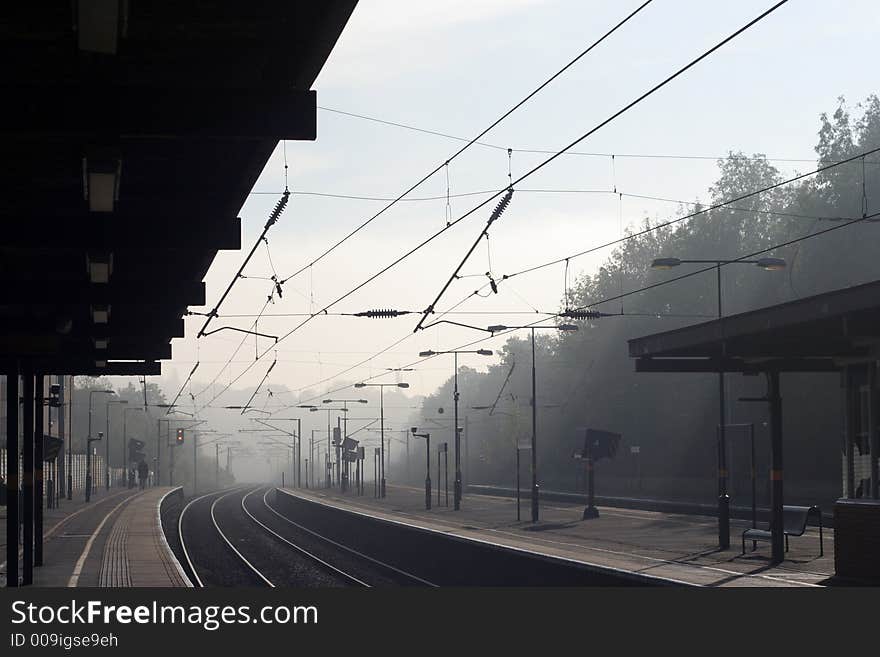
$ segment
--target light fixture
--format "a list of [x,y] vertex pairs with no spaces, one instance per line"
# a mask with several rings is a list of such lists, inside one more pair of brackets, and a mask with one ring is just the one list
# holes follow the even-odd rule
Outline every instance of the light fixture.
[[79,51],[116,55],[120,33],[124,36],[126,31],[128,2],[117,0],[78,0],[76,7],[76,27]]
[[486,356],[490,356],[494,355],[492,350],[484,349],[480,349],[475,352],[479,355]]
[[92,319],[93,323],[98,324],[106,324],[109,322],[110,310],[110,305],[94,305],[91,307]]
[[786,262],[784,259],[771,257],[765,257],[767,258],[762,258],[757,261],[757,266],[768,271],[775,271],[784,270],[786,267]]
[[436,354],[437,353],[432,350],[428,350],[420,352],[419,353],[419,357],[428,357],[432,356]]
[[90,212],[113,212],[115,208],[115,203],[118,199],[121,173],[121,158],[118,152],[112,149],[102,148],[92,148],[83,159],[83,173],[84,199],[88,201]]
[[94,338],[94,346],[96,350],[106,350],[109,345],[109,339],[105,338]]
[[107,364],[107,360],[95,360],[95,367],[101,369],[106,368]]
[[55,325],[55,329],[56,333],[63,335],[68,335],[71,331],[73,326],[73,322],[71,318],[67,316],[61,316],[56,319]]
[[678,258],[657,258],[652,261],[651,267],[654,269],[670,269],[677,266],[681,265],[681,260]]
[[509,328],[505,325],[492,325],[487,327],[487,330],[492,333],[503,331]]
[[108,283],[112,274],[113,264],[113,253],[100,255],[98,254],[89,254],[86,256],[89,279],[91,283]]
[[567,331],[569,332],[578,330],[578,326],[577,326],[573,324],[561,324],[557,326],[558,330],[563,331]]

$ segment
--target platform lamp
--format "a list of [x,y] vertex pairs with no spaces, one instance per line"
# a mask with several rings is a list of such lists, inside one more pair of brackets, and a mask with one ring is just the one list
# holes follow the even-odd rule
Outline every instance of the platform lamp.
[[483,356],[492,356],[494,351],[486,349],[477,350],[451,350],[441,351],[427,350],[419,353],[419,357],[424,358],[442,354],[454,354],[454,389],[453,393],[454,403],[454,453],[455,469],[454,492],[454,510],[460,510],[462,494],[462,480],[460,450],[460,436],[461,432],[458,420],[458,402],[460,397],[458,387],[458,354],[475,354]]
[[106,489],[109,491],[111,487],[110,444],[111,440],[110,427],[110,404],[128,404],[128,400],[116,399],[118,400],[109,400],[106,405],[106,417],[105,448]]
[[114,390],[110,390],[91,390],[89,393],[88,432],[86,444],[86,471],[85,494],[85,501],[89,503],[91,495],[92,474],[91,473],[91,452],[92,450],[91,443],[95,441],[103,439],[103,432],[99,432],[99,438],[92,438],[92,416],[93,394],[106,394],[111,395],[116,394]]
[[354,384],[354,388],[375,387],[380,387],[380,479],[380,497],[386,497],[385,457],[384,452],[385,437],[384,432],[384,387],[410,388],[408,383],[402,382],[392,384],[374,383],[369,384],[361,382]]
[[[724,363],[719,368],[719,419],[718,442],[718,537],[720,549],[728,549],[730,542],[728,479],[726,453],[726,401]],[[667,270],[685,264],[709,264],[714,266],[716,273],[717,297],[717,318],[722,319],[722,292],[721,267],[732,264],[740,264],[753,265],[766,271],[781,271],[787,267],[785,259],[773,257],[766,257],[758,259],[683,259],[672,257],[661,257],[653,260],[651,264],[652,269]],[[722,360],[724,356],[724,342],[722,338]]]
[[411,432],[414,437],[419,438],[424,438],[426,441],[426,468],[425,491],[425,507],[427,510],[431,510],[431,497],[430,460],[430,433],[418,433],[418,427],[411,427]]
[[547,329],[565,332],[575,332],[579,328],[573,324],[560,324],[553,326],[537,326],[533,325],[517,326],[497,325],[489,326],[487,330],[493,333],[515,329],[529,329],[531,333],[531,346],[532,358],[531,381],[532,430],[531,447],[531,473],[532,477],[531,496],[531,522],[537,522],[539,518],[539,487],[537,473],[537,423],[536,380],[535,331],[539,329]]

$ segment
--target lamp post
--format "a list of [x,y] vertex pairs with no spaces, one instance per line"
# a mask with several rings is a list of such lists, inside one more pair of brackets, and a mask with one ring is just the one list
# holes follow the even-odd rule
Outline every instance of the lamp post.
[[[721,353],[718,376],[719,402],[718,457],[718,537],[720,549],[726,549],[730,546],[729,504],[726,450],[726,406],[725,375],[723,361],[725,354],[725,344],[722,330]],[[767,271],[778,271],[786,268],[786,263],[784,259],[771,257],[747,260],[703,259],[682,259],[669,257],[655,258],[650,266],[654,269],[665,270],[685,264],[713,264],[716,271],[717,299],[717,317],[722,319],[722,292],[721,269],[722,265],[737,264],[745,264],[754,265]]]
[[117,394],[112,390],[90,390],[89,395],[88,426],[88,432],[86,444],[86,471],[85,494],[85,501],[89,503],[91,495],[92,474],[91,473],[91,443],[96,440],[100,440],[103,436],[103,432],[99,432],[99,438],[93,439],[91,434],[92,426],[92,406],[94,394],[109,394],[107,395]]
[[531,495],[531,522],[537,522],[539,518],[539,488],[537,474],[537,414],[536,391],[536,367],[535,334],[536,329],[549,329],[567,332],[578,331],[578,326],[571,324],[562,324],[554,326],[517,326],[495,325],[487,327],[488,331],[494,333],[507,330],[528,328],[531,332],[531,351],[532,357],[531,380],[532,433],[531,440],[531,474],[532,478]]
[[[336,462],[337,480],[340,484],[341,489],[344,490],[344,483],[341,479],[341,472],[340,455],[343,441],[347,435],[347,414],[343,418],[343,430],[339,442],[336,446]],[[339,403],[343,404],[342,408],[330,409],[327,410],[340,410],[346,413],[350,410],[347,408],[348,403],[358,403],[367,404],[369,400],[363,399],[323,399],[322,404]],[[329,439],[330,416],[328,412],[328,441]],[[330,448],[329,441],[328,443],[328,451]]]
[[109,491],[111,487],[110,445],[111,438],[110,429],[110,404],[128,404],[128,400],[109,400],[106,405],[106,417],[105,448],[106,489]]
[[426,442],[426,468],[425,491],[425,506],[427,510],[431,510],[431,490],[430,467],[430,433],[418,433],[418,427],[412,427],[411,432],[414,437],[421,438],[425,438]]
[[459,399],[458,380],[458,354],[476,354],[484,356],[493,356],[493,351],[486,349],[480,349],[478,350],[455,350],[439,351],[427,350],[419,353],[419,357],[429,357],[442,354],[454,353],[454,390],[453,394],[454,404],[454,452],[455,470],[454,493],[454,510],[460,510],[462,491],[462,480],[460,450],[460,428],[458,425],[458,403]]
[[131,407],[123,410],[123,431],[124,453],[124,461],[123,465],[125,478],[130,488],[131,481],[128,476],[129,466],[129,452],[127,440],[127,413],[134,411],[143,411],[143,407]]
[[384,437],[384,388],[388,387],[409,388],[409,383],[400,383],[389,384],[375,383],[370,384],[364,383],[358,383],[354,385],[355,388],[374,387],[380,387],[380,393],[380,469],[379,476],[380,480],[379,497],[386,497],[386,491]]
[[330,453],[332,452],[331,443],[332,430],[331,421],[333,411],[344,412],[348,413],[348,409],[344,407],[329,408],[323,409],[313,405],[302,405],[298,408],[306,408],[311,412],[316,412],[320,410],[328,410],[327,441],[327,451],[325,455],[325,487],[329,489],[332,485],[332,466],[330,462]]

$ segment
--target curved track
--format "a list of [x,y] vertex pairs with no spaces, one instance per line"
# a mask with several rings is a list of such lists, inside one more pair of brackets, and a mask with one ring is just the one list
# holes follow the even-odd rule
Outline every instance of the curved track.
[[183,562],[194,585],[199,587],[212,586],[266,586],[266,582],[257,575],[232,551],[216,524],[212,512],[216,499],[230,492],[219,491],[200,496],[189,501],[182,510],[178,522],[179,541],[184,558]]
[[182,509],[178,523],[178,530],[183,559],[194,584],[198,586],[238,586],[301,587],[433,585],[428,582],[324,537],[300,525],[276,509],[271,503],[272,489],[260,486],[247,486],[208,493],[192,500]]

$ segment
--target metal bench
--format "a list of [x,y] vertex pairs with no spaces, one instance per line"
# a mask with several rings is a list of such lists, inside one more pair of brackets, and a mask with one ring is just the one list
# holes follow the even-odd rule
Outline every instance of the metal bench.
[[[819,557],[824,555],[822,515],[819,506],[794,506],[784,505],[783,510],[783,533],[785,537],[785,551],[789,551],[789,536],[802,536],[805,532],[810,515],[814,515],[818,518],[820,549]],[[756,548],[756,542],[760,540],[772,541],[772,531],[754,528],[748,528],[742,534],[742,555],[746,552],[746,540],[753,540],[753,552]]]

